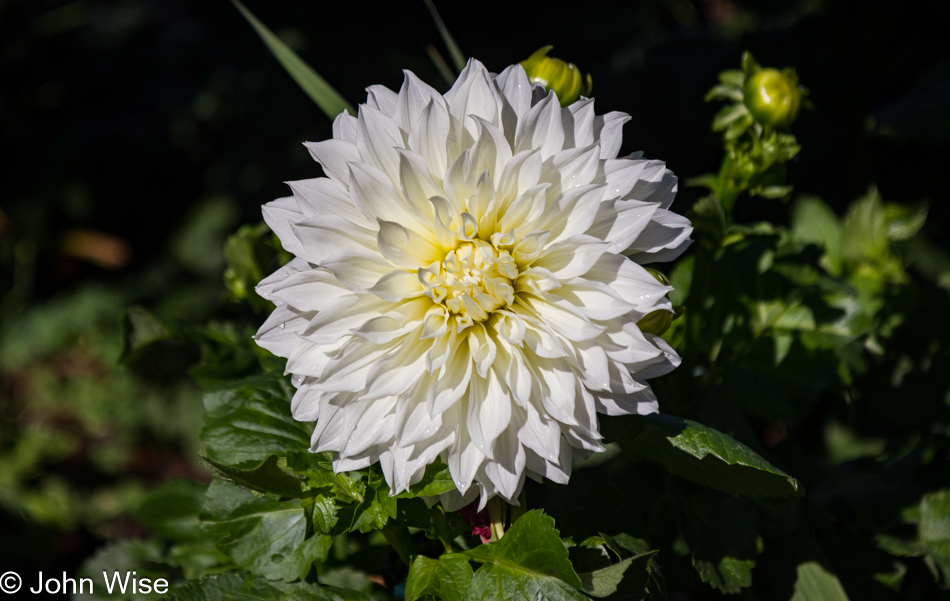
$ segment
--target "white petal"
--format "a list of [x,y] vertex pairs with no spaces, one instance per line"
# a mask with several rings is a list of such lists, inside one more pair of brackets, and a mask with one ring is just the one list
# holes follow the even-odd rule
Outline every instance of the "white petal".
[[551,94],[539,103],[532,106],[518,122],[515,137],[515,152],[539,148],[542,160],[552,156],[563,148],[564,140],[564,132],[560,114],[561,108],[555,95]]
[[366,89],[368,95],[366,104],[378,110],[386,115],[392,116],[395,111],[395,106],[397,99],[397,93],[381,85],[373,85]]
[[442,102],[442,97],[439,92],[424,82],[410,71],[404,70],[404,82],[397,96],[396,102],[392,116],[398,126],[405,132],[411,131],[411,127],[417,120],[430,102]]
[[281,301],[294,308],[303,311],[319,311],[341,296],[350,294],[349,290],[339,284],[334,275],[328,271],[320,268],[304,270],[288,276],[273,285],[271,295],[273,299]]
[[287,182],[293,192],[300,211],[308,218],[319,215],[332,215],[346,219],[363,226],[372,223],[355,207],[345,183],[333,179],[325,178],[315,178],[315,179]]
[[382,256],[394,265],[406,269],[417,269],[442,259],[443,256],[433,244],[413,231],[408,229],[397,223],[380,219],[377,237],[377,245]]
[[464,420],[458,418],[457,414],[461,411],[461,407],[452,407],[452,412],[456,414],[453,420],[457,425],[455,442],[450,448],[447,460],[447,464],[453,479],[459,492],[464,495],[468,490],[478,470],[485,458],[472,441]]
[[256,292],[263,298],[270,300],[273,287],[290,276],[304,270],[310,269],[310,264],[305,260],[295,257],[282,267],[262,280],[255,288]]
[[611,112],[601,116],[594,117],[594,132],[595,140],[599,141],[601,148],[601,158],[608,159],[615,158],[619,152],[622,141],[622,128],[623,124],[630,120],[629,115],[619,112]]
[[374,250],[376,245],[376,232],[371,229],[359,226],[348,219],[331,215],[321,215],[298,221],[292,225],[292,230],[302,247],[301,254],[314,263],[322,263],[328,258],[341,251],[364,250]]
[[430,175],[439,181],[443,178],[448,166],[448,156],[446,144],[450,128],[448,110],[444,103],[434,99],[425,108],[411,127],[408,138],[408,147],[425,159]]
[[468,391],[473,372],[473,366],[468,344],[463,344],[454,349],[451,355],[442,368],[435,386],[430,388],[427,398],[427,410],[430,416],[446,412],[450,408],[454,406]]
[[416,274],[408,271],[398,270],[393,270],[381,277],[368,291],[390,302],[398,302],[410,298],[416,297],[422,294],[423,288]]
[[597,213],[586,234],[611,243],[607,250],[612,253],[619,253],[630,247],[647,226],[657,209],[656,204],[630,200],[613,200],[601,204],[598,208]]
[[562,119],[566,137],[565,142],[565,147],[586,147],[594,144],[594,99],[582,99],[568,106],[566,111],[562,111]]
[[348,178],[348,164],[360,160],[360,153],[356,145],[342,140],[331,139],[320,142],[306,142],[305,146],[315,161],[319,162],[328,176],[337,181],[346,182]]
[[359,108],[359,117],[357,129],[357,142],[356,146],[361,160],[383,171],[393,183],[398,182],[398,159],[397,148],[404,148],[405,144],[402,134],[392,118],[369,106],[364,105]]
[[549,246],[535,263],[535,264],[552,272],[560,279],[567,279],[582,276],[588,272],[607,251],[609,245],[595,238],[583,235],[579,235],[556,243]]
[[303,219],[303,215],[293,197],[284,197],[268,203],[262,207],[263,217],[268,226],[279,238],[284,249],[296,256],[312,261],[307,255],[292,228],[293,224]]
[[303,313],[286,306],[278,306],[256,333],[255,338],[257,344],[274,354],[281,357],[289,357],[301,342],[297,334],[305,329],[312,314]]
[[388,306],[386,302],[372,295],[362,294],[350,294],[339,298],[320,311],[311,321],[305,331],[300,334],[309,341],[319,344],[335,343],[352,329],[358,327],[370,319],[381,316]]
[[332,272],[339,282],[353,292],[362,292],[367,290],[378,282],[382,276],[392,271],[392,265],[379,255],[377,251],[356,248],[356,249],[337,252],[323,261],[320,266]]
[[355,144],[356,140],[357,119],[351,115],[346,111],[342,111],[334,120],[333,125],[333,138]]

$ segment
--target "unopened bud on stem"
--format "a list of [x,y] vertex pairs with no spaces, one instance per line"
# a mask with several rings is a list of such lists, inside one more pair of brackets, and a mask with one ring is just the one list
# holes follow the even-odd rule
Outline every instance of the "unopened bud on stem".
[[576,65],[556,58],[548,57],[547,53],[554,47],[544,46],[520,63],[525,70],[530,81],[543,85],[546,89],[555,91],[562,106],[566,106],[578,100],[581,95],[589,96],[592,88],[592,80],[589,74],[584,77]]
[[744,88],[744,103],[757,122],[780,129],[786,128],[794,122],[799,112],[802,102],[802,93],[800,89],[794,72],[787,70],[783,72],[775,69],[764,68],[747,78]]
[[[653,334],[661,336],[669,329],[674,317],[674,313],[668,310],[662,309],[650,313],[643,317],[637,324],[641,332]],[[651,268],[645,268],[657,281],[667,286],[671,285],[669,279],[662,273]]]

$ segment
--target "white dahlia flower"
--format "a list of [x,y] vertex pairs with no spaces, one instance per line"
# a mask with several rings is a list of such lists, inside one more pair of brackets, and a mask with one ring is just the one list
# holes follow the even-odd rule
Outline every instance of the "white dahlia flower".
[[634,156],[617,159],[625,113],[595,115],[593,101],[585,98],[562,109],[555,95],[530,84],[522,67],[515,64],[497,76],[473,59],[444,96],[407,71],[399,93],[373,85],[356,118],[343,112],[334,122],[333,139],[306,145],[328,177],[290,182],[293,195],[263,206],[264,219],[295,259],[261,282],[256,290],[278,307],[255,336],[259,345],[288,360],[286,369],[297,389],[291,405],[295,419],[316,422],[311,451],[332,451],[336,471],[356,470],[378,462],[394,495],[420,480],[427,465],[442,457],[458,488],[441,499],[448,509],[460,508],[481,493],[481,505],[496,494],[514,503],[527,475],[567,483],[573,460],[603,449],[596,414],[656,413],[658,404],[645,379],[670,371],[680,358],[661,338],[638,330],[637,321],[654,310],[669,309],[668,290],[640,265],[672,259],[685,249],[691,229],[688,220],[669,211],[677,181],[663,163]]

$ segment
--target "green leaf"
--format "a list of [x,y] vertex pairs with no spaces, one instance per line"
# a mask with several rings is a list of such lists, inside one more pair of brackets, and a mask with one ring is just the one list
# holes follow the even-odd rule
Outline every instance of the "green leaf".
[[718,177],[713,174],[703,174],[705,175],[696,176],[686,180],[686,185],[690,187],[701,187],[709,189],[710,191],[715,190],[718,183]]
[[741,102],[743,98],[743,93],[741,88],[731,83],[724,83],[715,86],[708,91],[704,98],[706,102],[716,99],[723,100],[730,100],[736,102]]
[[752,585],[752,570],[755,566],[755,561],[750,559],[741,559],[726,556],[722,558],[716,563],[705,561],[698,561],[694,559],[694,566],[703,581],[711,586],[728,594],[735,594]]
[[344,110],[353,115],[357,114],[353,108],[336,90],[308,65],[288,46],[262,23],[238,0],[231,0],[255,30],[275,57],[296,82],[329,118],[333,119]]
[[885,208],[879,193],[876,188],[871,188],[865,196],[853,203],[844,219],[842,230],[841,249],[842,259],[846,262],[857,262],[869,260],[879,260],[884,258],[888,255],[889,241],[887,235],[887,228]]
[[730,493],[759,498],[796,495],[801,493],[798,481],[777,468],[746,446],[727,435],[696,422],[668,415],[655,414],[648,416],[632,416],[606,423],[605,435],[619,442],[624,450],[635,456],[660,463],[670,472],[700,484]]
[[409,490],[397,495],[398,498],[425,496],[436,496],[456,489],[456,487],[448,467],[439,460],[427,466],[423,477],[419,482],[411,486]]
[[720,82],[727,85],[742,88],[744,84],[745,76],[742,70],[736,69],[728,69],[720,72],[718,76]]
[[918,530],[920,539],[927,542],[942,541],[950,541],[950,488],[925,495],[920,503],[920,519],[918,523]]
[[950,589],[950,488],[925,495],[920,503],[920,519],[918,523],[918,536],[920,540],[920,544],[926,548],[925,562],[940,585],[945,589]]
[[499,541],[478,546],[466,553],[469,557],[483,564],[476,572],[466,599],[522,599],[526,598],[559,600],[563,599],[584,600],[585,596],[577,590],[583,585],[570,562],[567,551],[554,525],[554,520],[539,510],[532,510],[521,516]]
[[397,519],[409,527],[421,529],[427,537],[434,540],[440,540],[448,544],[459,536],[471,532],[471,528],[459,517],[458,512],[445,512],[440,503],[429,507],[420,499],[404,499],[399,501]]
[[308,532],[330,533],[334,527],[338,520],[337,515],[337,507],[333,500],[323,495],[316,495],[316,496],[301,500],[308,523]]
[[[176,544],[170,547],[164,559],[167,564],[180,568],[188,580],[198,579],[207,575],[232,570],[236,567],[228,556],[218,550],[213,543],[203,540]],[[200,528],[196,528],[196,533],[201,534]]]
[[224,263],[222,244],[225,238],[237,223],[238,213],[235,203],[227,197],[211,197],[200,201],[191,207],[183,224],[177,228],[171,242],[171,251],[182,267],[199,275],[212,277],[220,271]]
[[816,562],[810,561],[797,566],[797,580],[795,584],[794,594],[791,601],[848,601],[848,597],[837,577],[823,568]]
[[602,534],[596,537],[589,538],[582,542],[579,548],[596,550],[601,563],[608,562],[612,552],[620,561],[579,574],[583,589],[588,595],[599,598],[610,596],[617,592],[619,586],[627,575],[630,586],[625,587],[639,599],[646,598],[653,569],[652,560],[659,551],[651,550],[645,541],[622,534],[615,537]]
[[777,199],[787,197],[792,191],[794,186],[786,185],[758,186],[749,192],[753,195],[768,199]]
[[271,495],[262,495],[216,479],[210,486],[201,516],[204,532],[220,550],[230,556],[236,564],[253,574],[272,579],[280,579],[288,582],[306,577],[314,561],[325,561],[332,540],[329,536],[319,535],[306,538],[307,524],[301,502],[295,499],[282,501]]
[[185,541],[201,537],[198,517],[207,488],[204,484],[182,479],[171,479],[151,493],[142,503],[136,512],[136,518],[155,533],[173,540]]
[[718,112],[714,118],[712,126],[712,130],[717,132],[724,130],[741,118],[748,115],[748,110],[744,104],[726,105]]
[[180,333],[172,325],[158,318],[143,308],[134,306],[129,308],[123,316],[122,323],[122,345],[119,359],[123,362],[134,361],[135,357],[142,353],[143,349],[155,343],[180,338]]
[[227,266],[224,276],[225,283],[230,293],[231,299],[237,302],[246,302],[258,313],[269,313],[275,307],[272,303],[258,295],[255,288],[265,275],[265,269],[271,264],[283,264],[290,260],[290,256],[274,240],[275,236],[263,221],[255,225],[246,225],[227,238],[223,248]]
[[343,506],[338,511],[338,520],[334,533],[349,531],[359,531],[364,533],[383,528],[389,520],[396,517],[397,509],[397,498],[389,496],[389,488],[382,476],[379,472],[370,471],[367,476],[367,482],[362,497],[362,501]]
[[305,477],[309,488],[323,492],[344,503],[363,502],[365,484],[362,480],[364,473],[360,471],[335,473],[329,455],[325,453],[317,454],[306,452],[289,453],[286,458],[287,468],[299,476]]
[[841,271],[841,227],[837,216],[831,208],[819,198],[807,196],[798,199],[793,207],[791,221],[793,238],[801,242],[817,244],[825,249],[824,266],[831,274],[840,275]]
[[172,601],[232,601],[236,600],[257,601],[369,601],[366,596],[356,592],[332,588],[304,582],[290,584],[275,582],[271,582],[242,573],[230,573],[205,577],[199,581],[192,582],[171,591],[163,598]]
[[915,236],[923,226],[926,220],[928,209],[928,205],[908,206],[889,202],[885,207],[886,230],[888,238],[892,241],[902,241],[907,240]]
[[747,499],[681,484],[673,496],[673,508],[676,513],[683,539],[692,555],[693,565],[703,581],[711,586],[728,594],[734,594],[752,585],[752,571],[755,566],[757,556],[764,550],[763,541],[757,529],[759,516],[754,505]]
[[473,576],[473,570],[466,556],[459,554],[446,554],[434,560],[420,555],[414,559],[410,567],[406,585],[406,601],[422,600],[427,601],[460,601],[469,587]]
[[205,409],[205,425],[201,433],[201,439],[206,445],[207,456],[214,462],[244,469],[259,467],[270,455],[305,450],[310,446],[310,425],[293,420],[290,410],[290,400],[294,391],[287,379],[273,375],[263,375],[228,383],[208,389],[203,398]]
[[293,498],[303,498],[312,496],[316,493],[303,490],[304,479],[293,472],[286,467],[286,459],[271,454],[259,467],[248,470],[242,470],[216,462],[203,456],[204,463],[220,478],[231,483],[262,493],[272,493],[282,497]]

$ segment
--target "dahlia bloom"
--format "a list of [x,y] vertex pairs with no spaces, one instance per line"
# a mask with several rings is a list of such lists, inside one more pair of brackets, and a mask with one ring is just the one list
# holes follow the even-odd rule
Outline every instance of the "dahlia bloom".
[[691,228],[688,220],[669,211],[677,181],[663,163],[634,156],[617,159],[625,113],[595,115],[593,101],[585,98],[562,109],[555,94],[530,84],[522,67],[515,64],[496,76],[473,59],[444,96],[407,71],[399,93],[373,85],[356,118],[344,112],[335,119],[332,140],[305,144],[328,177],[289,182],[293,195],[263,206],[264,219],[295,259],[261,282],[256,290],[277,307],[255,337],[259,345],[284,358],[296,389],[291,408],[295,419],[315,422],[311,451],[332,451],[335,471],[357,470],[378,462],[394,495],[420,480],[427,465],[442,457],[458,488],[440,499],[448,510],[461,508],[481,493],[481,506],[495,494],[515,503],[527,475],[567,483],[573,460],[603,449],[596,414],[656,413],[658,404],[645,380],[675,368],[680,358],[660,337],[639,331],[637,321],[653,311],[670,308],[667,291],[641,264],[670,260],[686,249]]

